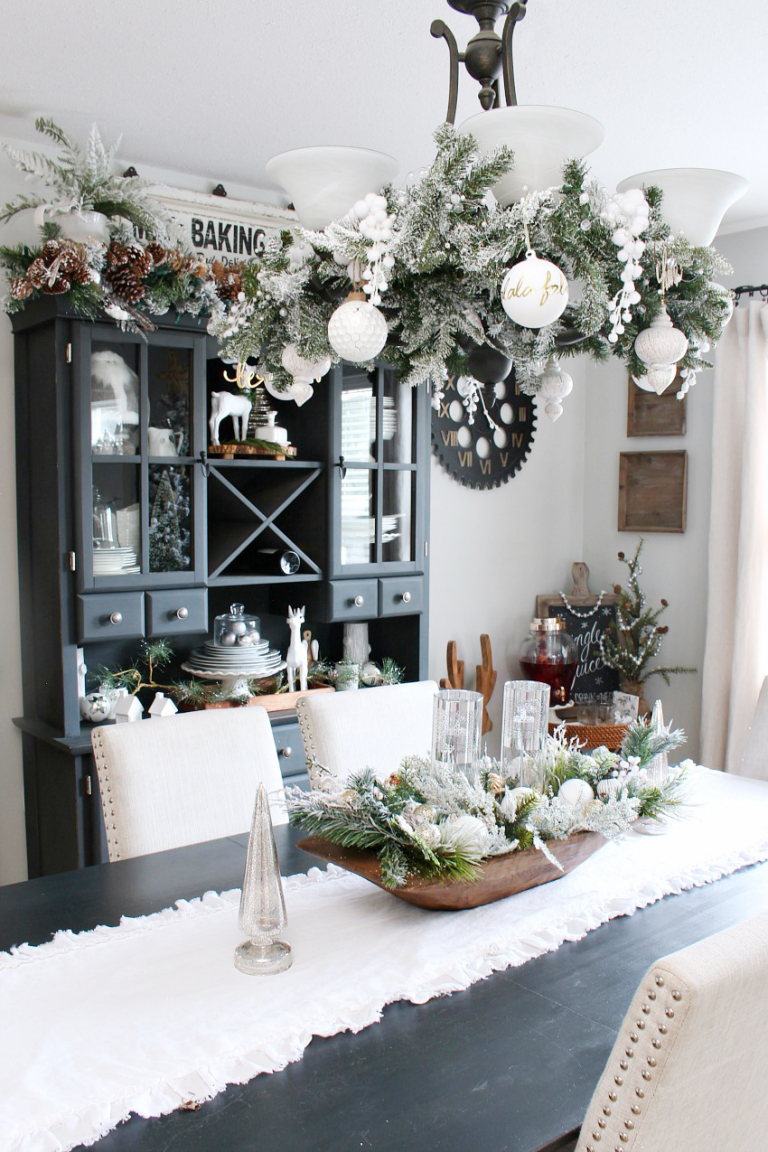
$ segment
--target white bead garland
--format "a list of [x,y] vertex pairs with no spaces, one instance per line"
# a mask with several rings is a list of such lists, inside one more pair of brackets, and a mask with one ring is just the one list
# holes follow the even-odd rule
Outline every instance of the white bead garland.
[[566,609],[575,617],[581,619],[588,619],[597,614],[603,602],[606,592],[605,590],[601,590],[596,603],[594,607],[588,611],[580,612],[571,605],[563,591],[558,592]]

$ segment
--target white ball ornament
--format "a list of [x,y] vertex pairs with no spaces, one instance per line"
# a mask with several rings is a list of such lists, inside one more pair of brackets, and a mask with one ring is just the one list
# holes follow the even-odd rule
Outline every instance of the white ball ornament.
[[388,333],[386,319],[379,309],[364,299],[356,298],[355,293],[350,293],[350,297],[335,310],[328,323],[328,335],[331,346],[340,357],[354,363],[364,363],[376,357],[385,346]]
[[568,303],[569,292],[567,280],[560,269],[550,261],[540,259],[534,252],[529,252],[524,260],[516,264],[506,274],[501,285],[501,300],[503,308],[513,321],[521,326],[536,329],[552,323],[562,315]]
[[558,791],[558,798],[570,805],[574,807],[579,807],[594,799],[594,792],[590,785],[585,781],[577,778],[572,778],[563,782]]

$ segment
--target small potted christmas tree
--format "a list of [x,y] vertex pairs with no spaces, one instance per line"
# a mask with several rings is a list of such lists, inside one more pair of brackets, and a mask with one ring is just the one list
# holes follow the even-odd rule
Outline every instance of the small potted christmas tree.
[[659,618],[669,605],[664,598],[657,609],[649,607],[639,585],[639,577],[643,573],[639,561],[643,543],[640,537],[633,559],[627,559],[622,551],[617,556],[628,567],[628,588],[615,584],[614,591],[619,597],[615,622],[611,623],[600,640],[600,651],[606,664],[620,673],[622,691],[639,697],[639,715],[648,715],[650,709],[643,692],[645,684],[651,676],[660,675],[668,686],[672,675],[695,672],[694,668],[678,667],[650,667],[651,662],[658,656],[664,636],[669,632],[668,626],[659,624]]

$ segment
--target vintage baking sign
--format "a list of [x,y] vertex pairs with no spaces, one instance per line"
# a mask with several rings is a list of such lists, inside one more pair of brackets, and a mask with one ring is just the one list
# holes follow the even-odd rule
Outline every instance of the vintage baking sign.
[[225,264],[253,261],[263,251],[266,237],[282,230],[297,228],[297,218],[294,210],[158,185],[153,191],[153,197],[162,204],[175,224],[173,239],[187,249],[201,256],[209,263],[218,260]]

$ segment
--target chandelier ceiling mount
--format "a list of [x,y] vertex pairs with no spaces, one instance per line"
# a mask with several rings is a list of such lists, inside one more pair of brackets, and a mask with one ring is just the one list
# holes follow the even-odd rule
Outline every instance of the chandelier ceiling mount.
[[[475,17],[480,27],[478,32],[469,42],[465,51],[460,54],[456,38],[443,20],[434,20],[431,26],[431,34],[437,38],[444,38],[449,48],[450,62],[449,100],[446,122],[455,124],[459,77],[459,64],[463,63],[469,75],[482,86],[478,97],[484,111],[501,106],[501,92],[499,77],[503,78],[504,94],[507,107],[517,105],[513,64],[512,41],[515,24],[525,17],[527,0],[517,0],[512,4],[507,0],[448,0],[448,5],[455,10]],[[495,30],[495,25],[502,16],[507,16],[500,36]]]

